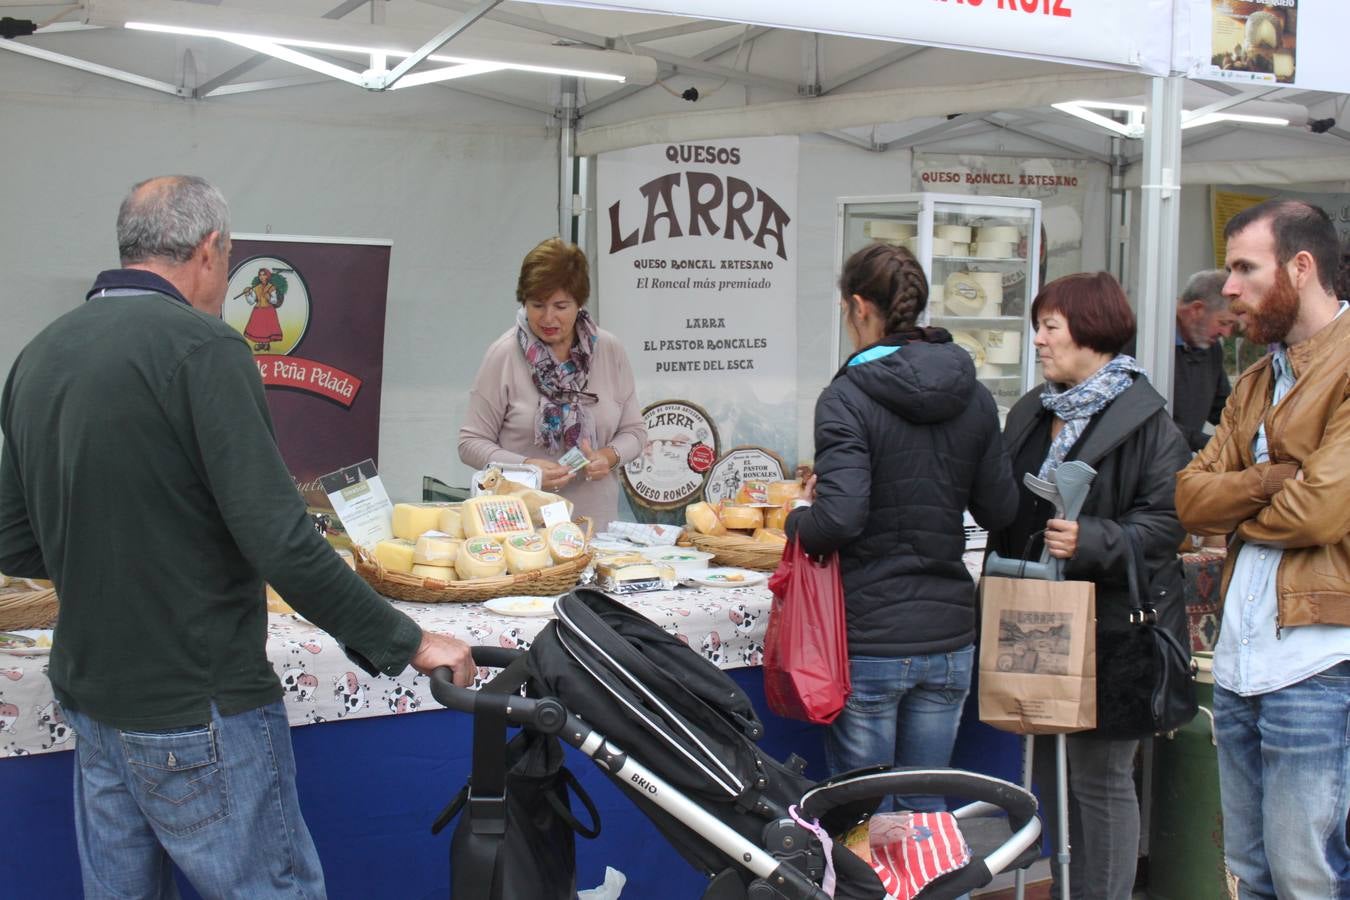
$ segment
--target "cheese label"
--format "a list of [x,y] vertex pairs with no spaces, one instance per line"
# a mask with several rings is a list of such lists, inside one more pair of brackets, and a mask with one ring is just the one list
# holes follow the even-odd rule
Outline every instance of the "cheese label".
[[522,551],[535,552],[546,549],[544,541],[537,533],[529,533],[527,534],[519,534],[513,535],[507,539],[507,543],[511,546]]
[[532,531],[533,527],[528,509],[519,497],[506,495],[485,495],[466,501],[464,507],[466,531],[476,532],[475,536],[507,534],[512,532]]
[[481,562],[488,563],[498,563],[504,560],[502,546],[490,538],[479,537],[470,539],[464,543],[463,551],[471,557]]

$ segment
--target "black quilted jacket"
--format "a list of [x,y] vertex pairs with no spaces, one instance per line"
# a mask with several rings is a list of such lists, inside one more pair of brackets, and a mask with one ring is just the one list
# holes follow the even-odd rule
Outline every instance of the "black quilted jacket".
[[1007,526],[1017,510],[1017,494],[991,394],[976,381],[972,358],[940,329],[926,329],[922,335],[893,336],[882,343],[899,348],[873,347],[854,355],[822,393],[815,410],[815,471],[818,477],[815,504],[792,512],[787,527],[809,553],[839,552],[846,602],[850,655],[891,657],[942,652],[973,643],[976,631],[973,582],[963,563],[963,510],[968,507],[979,524],[991,530]]

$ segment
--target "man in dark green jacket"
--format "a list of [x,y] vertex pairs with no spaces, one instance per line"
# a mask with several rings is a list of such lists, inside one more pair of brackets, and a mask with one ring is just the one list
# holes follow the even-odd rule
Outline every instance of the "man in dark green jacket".
[[454,638],[423,632],[358,578],[317,533],[276,447],[261,382],[247,342],[219,317],[226,293],[230,247],[227,205],[217,190],[199,178],[170,175],[135,185],[119,210],[117,229],[123,269],[101,272],[83,305],[47,326],[19,355],[0,394],[0,572],[52,579],[62,602],[48,673],[57,698],[80,738],[74,790],[77,833],[86,897],[172,895],[172,859],[204,896],[324,896],[323,875],[296,798],[293,760],[281,686],[267,658],[263,580],[377,672],[452,667],[457,684],[469,684],[475,668],[467,646]]

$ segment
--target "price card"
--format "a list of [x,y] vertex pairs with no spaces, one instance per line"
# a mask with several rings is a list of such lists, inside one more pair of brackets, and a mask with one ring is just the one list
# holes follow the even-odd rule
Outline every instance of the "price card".
[[354,544],[372,550],[379,541],[392,538],[392,503],[376,470],[373,460],[368,459],[362,462],[323,476],[319,480],[347,534]]
[[559,523],[570,521],[567,504],[562,500],[539,507],[544,527],[550,528]]

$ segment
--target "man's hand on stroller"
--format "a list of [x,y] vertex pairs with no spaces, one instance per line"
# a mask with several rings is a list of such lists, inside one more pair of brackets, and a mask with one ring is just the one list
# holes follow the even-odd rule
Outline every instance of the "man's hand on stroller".
[[468,644],[451,636],[423,630],[421,643],[410,664],[421,674],[429,674],[433,669],[444,666],[452,670],[454,684],[459,687],[468,687],[472,685],[476,672],[476,667]]

